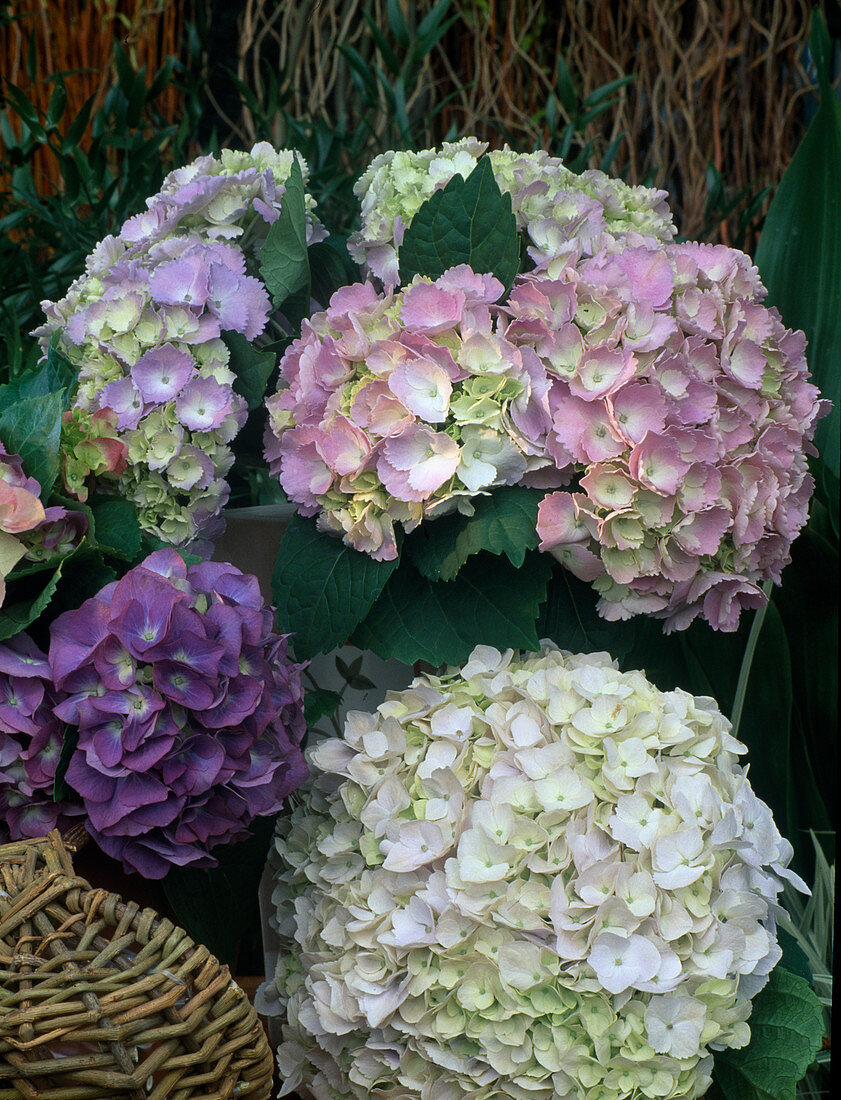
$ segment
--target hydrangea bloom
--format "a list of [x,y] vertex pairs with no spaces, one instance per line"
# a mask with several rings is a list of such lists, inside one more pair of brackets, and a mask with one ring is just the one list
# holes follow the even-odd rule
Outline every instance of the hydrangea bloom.
[[[230,444],[245,420],[246,405],[232,387],[234,376],[228,365],[230,354],[220,335],[227,330],[254,340],[265,328],[271,303],[263,283],[246,272],[280,209],[294,154],[261,143],[248,154],[225,150],[219,159],[206,156],[169,174],[158,194],[147,200],[148,210],[127,220],[118,235],[103,239],[88,259],[85,272],[58,303],[42,303],[48,320],[37,332],[45,349],[56,332],[59,349],[80,371],[76,406],[88,414],[111,408],[129,461],[119,480],[122,492],[137,503],[141,524],[147,532],[172,544],[184,545],[200,534],[212,538],[221,525],[217,518],[229,494],[225,477],[233,461]],[[325,236],[308,197],[307,239],[309,243]]]
[[284,1095],[301,1084],[321,1100],[377,1096],[535,1100],[699,1097],[710,1083],[711,1050],[746,1045],[751,1001],[781,955],[774,932],[782,877],[803,885],[786,867],[792,852],[736,761],[742,751],[712,699],[656,690],[640,672],[619,673],[607,654],[570,655],[545,642],[541,653],[524,655],[477,646],[464,668],[417,678],[406,692],[392,693],[374,714],[350,713],[343,740],[322,741],[311,754],[318,775],[310,799],[278,824],[277,927],[286,946],[265,996],[285,1019],[279,1059]]
[[[518,229],[526,235],[529,255],[537,267],[558,256],[591,255],[612,240],[631,234],[667,242],[673,238],[674,228],[664,191],[628,185],[593,169],[577,175],[568,170],[560,159],[551,157],[544,151],[522,154],[505,147],[488,154],[497,183],[503,192],[510,194]],[[389,151],[376,157],[353,188],[361,201],[362,228],[349,238],[350,255],[388,286],[399,283],[397,253],[405,232],[421,205],[457,173],[466,179],[488,147],[477,139],[470,137],[419,152]]]
[[5,599],[5,578],[26,552],[26,546],[18,536],[37,527],[45,521],[45,511],[39,498],[40,486],[36,480],[25,475],[19,456],[8,454],[0,441],[0,607]]
[[684,629],[699,613],[717,629],[735,630],[742,607],[755,607],[765,599],[758,585],[768,578],[778,584],[793,540],[805,522],[813,485],[806,463],[817,419],[826,411],[808,377],[803,333],[785,330],[777,312],[760,304],[766,292],[747,256],[727,247],[688,243],[654,247],[637,244],[570,263],[552,262],[543,277],[525,276],[508,301],[511,329],[535,347],[552,379],[549,401],[553,425],[546,446],[560,466],[571,462],[579,476],[577,493],[551,493],[541,505],[538,526],[542,546],[581,578],[593,582],[601,594],[600,611],[609,620],[644,612],[666,620],[666,629]]
[[44,561],[57,555],[64,555],[79,545],[88,528],[88,518],[79,512],[69,510],[62,506],[43,507],[40,499],[41,487],[37,480],[26,475],[19,455],[8,455],[0,441],[0,607],[4,602],[6,590],[5,578],[23,558],[32,561]]
[[276,813],[286,795],[303,781],[307,770],[299,747],[304,731],[300,667],[288,661],[286,638],[272,632],[273,614],[263,603],[257,580],[226,564],[206,562],[188,567],[174,550],[157,552],[81,606],[58,617],[51,626],[50,665],[56,687],[67,696],[54,709],[57,716],[78,731],[78,745],[67,770],[67,782],[79,795],[87,814],[89,832],[104,851],[150,879],[163,877],[172,865],[214,866],[211,848],[242,838],[254,817]]
[[117,414],[109,408],[100,409],[92,414],[81,408],[75,408],[62,414],[62,423],[60,456],[62,484],[69,494],[82,502],[87,500],[90,485],[96,479],[112,478],[115,482],[125,470],[127,463],[127,445],[118,438]]
[[527,482],[555,485],[564,483],[544,445],[551,423],[548,399],[550,380],[534,348],[510,342],[505,333],[506,318],[492,306],[502,293],[500,281],[460,265],[433,282],[419,277],[403,291],[378,294],[370,282],[341,289],[332,296],[327,310],[312,316],[279,365],[282,389],[267,401],[266,457],[271,471],[304,515],[318,514],[321,528],[341,533],[349,544],[381,560],[396,557],[395,522],[410,530],[426,515],[439,513],[490,487]]
[[20,634],[0,646],[0,842],[43,836],[54,828],[65,829],[83,810],[67,802],[53,800],[53,786],[62,744],[63,726],[51,710],[60,697],[54,690],[47,658],[25,634]]

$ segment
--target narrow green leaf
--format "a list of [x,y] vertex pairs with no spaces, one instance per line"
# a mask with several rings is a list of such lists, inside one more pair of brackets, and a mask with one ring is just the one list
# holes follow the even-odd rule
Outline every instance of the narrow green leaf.
[[67,94],[62,78],[57,78],[55,85],[49,101],[46,113],[46,123],[47,129],[54,129],[62,119],[67,105]]
[[29,129],[35,139],[41,142],[46,141],[46,133],[41,123],[36,109],[20,89],[8,82],[4,82],[4,94],[22,121]]
[[494,274],[502,283],[507,293],[519,269],[520,255],[516,221],[512,212],[510,195],[502,194],[494,177],[490,160],[486,156],[481,158],[466,180],[457,174],[440,190],[434,193],[418,210],[406,232],[399,254],[400,280],[405,285],[417,274],[436,279],[450,267],[468,263],[474,271]]
[[260,272],[276,308],[281,308],[292,295],[303,294],[309,297],[310,275],[306,241],[306,227],[303,178],[297,155],[293,161],[279,215],[269,230],[260,255]]
[[293,644],[297,659],[308,658],[344,644],[380,594],[398,562],[379,562],[346,546],[339,538],[318,532],[314,521],[296,515],[290,522],[281,540],[273,574],[273,590],[279,630],[294,633]]
[[274,353],[258,347],[241,334],[233,332],[224,332],[223,338],[231,354],[229,366],[236,376],[233,385],[234,390],[246,399],[249,411],[253,411],[262,404],[267,384],[278,360]]
[[402,8],[400,0],[387,0],[386,9],[388,21],[391,31],[399,45],[405,48],[410,44],[410,33]]
[[489,555],[474,556],[452,582],[430,582],[405,560],[387,583],[381,596],[357,629],[353,639],[355,646],[371,649],[382,658],[395,658],[409,665],[421,659],[434,665],[462,663],[477,644],[535,650],[539,647],[536,622],[551,571],[550,558],[534,553],[520,570],[503,560]]
[[707,1100],[794,1100],[796,1083],[804,1076],[820,1049],[823,1030],[821,1005],[805,979],[789,972],[778,965],[771,974],[767,985],[754,998],[750,1019],[751,1041],[744,1049],[716,1052],[712,1087],[707,1093]]
[[115,38],[113,46],[114,61],[120,89],[127,100],[131,97],[135,79],[135,72],[128,56],[119,39]]
[[442,21],[451,7],[453,0],[438,0],[431,10],[422,20],[418,26],[415,37],[418,39],[423,39],[429,35],[434,33],[440,26]]
[[594,106],[599,103],[608,98],[616,91],[632,82],[636,79],[636,75],[628,75],[616,79],[598,87],[593,92],[588,95],[584,101],[585,106]]
[[[804,329],[809,342],[807,354],[814,381],[833,403],[832,412],[817,425],[816,444],[822,458],[836,479],[841,472],[841,326],[838,322],[841,311],[841,106],[837,95],[824,83],[820,106],[781,181],[768,213],[755,257],[761,275],[769,291],[768,304],[777,306],[787,327]],[[817,8],[813,21],[813,50],[820,69],[826,28]]]
[[562,58],[558,55],[557,62],[557,72],[556,87],[559,100],[570,118],[575,115],[578,103],[578,96],[569,70]]
[[500,488],[488,496],[474,498],[474,514],[470,516],[454,513],[420,526],[406,541],[405,548],[417,569],[431,581],[452,580],[470,556],[485,551],[498,555],[505,554],[514,566],[522,566],[527,551],[536,548],[538,541],[536,527],[538,507],[544,491],[513,486]]
[[175,58],[169,56],[164,62],[150,84],[146,92],[146,102],[152,102],[160,95],[170,82],[173,74],[175,63]]

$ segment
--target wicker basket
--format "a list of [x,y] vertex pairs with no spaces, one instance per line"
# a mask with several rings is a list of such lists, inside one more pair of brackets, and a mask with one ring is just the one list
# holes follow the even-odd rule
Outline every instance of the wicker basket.
[[91,886],[75,874],[66,846],[56,831],[48,838],[0,846],[0,1100],[194,1100],[226,1100],[233,1097],[268,1098],[272,1088],[272,1055],[254,1010],[225,967],[183,930],[156,913]]

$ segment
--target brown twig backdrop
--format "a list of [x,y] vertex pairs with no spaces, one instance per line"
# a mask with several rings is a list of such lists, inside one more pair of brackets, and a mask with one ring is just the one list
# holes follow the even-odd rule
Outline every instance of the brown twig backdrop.
[[[585,137],[594,142],[590,160],[595,167],[615,139],[620,139],[611,171],[621,170],[628,181],[668,187],[682,233],[734,242],[739,212],[708,209],[708,164],[718,169],[730,196],[744,190],[747,198],[778,182],[804,130],[803,98],[813,85],[805,69],[810,0],[453,0],[454,21],[435,48],[419,60],[407,90],[407,107],[416,144],[434,144],[453,127],[460,134],[475,133],[498,145],[506,140],[523,149],[554,145],[546,110],[557,86],[559,57],[575,77],[580,102],[602,85],[628,74],[636,78],[619,91],[616,106],[586,123]],[[93,92],[101,98],[108,83],[112,37],[118,37],[134,62],[154,72],[166,55],[179,55],[186,21],[201,7],[211,24],[238,7],[238,42],[227,38],[218,64],[230,67],[253,93],[255,110],[242,100],[220,102],[215,93],[225,74],[210,69],[205,89],[223,144],[244,145],[263,138],[283,144],[288,135],[283,112],[271,108],[268,72],[277,76],[282,107],[293,120],[319,119],[352,128],[368,115],[367,154],[387,146],[388,104],[361,106],[349,65],[338,45],[353,46],[368,64],[388,68],[362,13],[367,11],[378,28],[388,28],[387,0],[121,0],[32,0],[27,7],[37,28],[35,56],[29,64],[20,23],[0,27],[0,71],[44,109],[52,89],[49,73],[76,71],[66,78],[69,118]],[[436,0],[399,0],[410,28],[417,28]],[[158,105],[164,118],[178,115],[178,91],[170,84]],[[45,156],[38,164],[46,189],[56,184],[54,166]],[[562,126],[570,115],[556,100]]]
[[[732,192],[747,188],[753,193],[778,182],[803,131],[802,98],[812,85],[804,66],[811,0],[456,0],[453,10],[460,17],[425,62],[426,85],[418,84],[415,97],[453,98],[423,135],[425,142],[439,141],[453,121],[460,133],[476,133],[499,145],[505,135],[523,149],[547,144],[546,105],[556,85],[559,55],[579,82],[582,98],[603,84],[628,74],[637,78],[621,92],[618,107],[591,122],[586,136],[596,138],[594,164],[616,136],[625,134],[615,163],[626,166],[627,181],[662,184],[671,190],[681,230],[691,237],[704,231],[708,162],[715,164]],[[369,61],[384,64],[362,15],[367,9],[380,27],[387,26],[386,0],[246,0],[240,22],[238,69],[240,78],[260,93],[264,60],[277,64],[289,97],[286,108],[293,117],[321,114],[334,123],[343,109],[352,115],[353,92],[347,63],[335,47],[340,42],[352,45]],[[403,0],[403,10],[415,26],[433,6],[433,0]],[[234,135],[244,141],[256,138],[253,115],[246,110],[234,125]],[[732,237],[734,227],[724,222],[718,236]],[[374,118],[374,135],[382,120]]]
[[[119,40],[135,68],[144,65],[153,76],[167,57],[180,54],[184,6],[172,0],[29,0],[24,4],[11,3],[11,14],[18,17],[0,27],[0,72],[5,79],[20,88],[37,109],[46,110],[54,85],[53,77],[62,73],[67,94],[67,118],[74,119],[90,96],[94,94],[93,113],[101,106],[112,79],[113,40]],[[45,151],[36,152],[34,171],[42,195],[61,183],[57,162]],[[179,93],[172,84],[164,90],[157,105],[165,117],[172,118],[177,112]],[[87,149],[90,133],[82,138],[82,146]]]

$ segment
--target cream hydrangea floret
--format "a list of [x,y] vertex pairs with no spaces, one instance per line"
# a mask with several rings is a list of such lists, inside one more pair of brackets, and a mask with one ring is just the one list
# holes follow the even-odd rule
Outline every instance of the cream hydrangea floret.
[[[518,228],[527,238],[527,252],[538,268],[561,256],[570,259],[593,254],[612,240],[630,235],[662,242],[672,241],[675,231],[665,191],[630,185],[594,169],[577,175],[565,167],[562,161],[543,150],[521,154],[507,147],[488,153],[497,184],[503,192],[510,194]],[[390,150],[375,158],[353,188],[361,203],[361,229],[352,234],[348,243],[352,257],[387,286],[399,284],[397,253],[409,224],[425,201],[457,174],[467,178],[489,147],[474,137],[467,137],[419,152]]]
[[782,877],[804,885],[786,868],[792,853],[738,762],[742,747],[712,699],[656,689],[640,671],[621,672],[607,654],[572,655],[545,641],[536,655],[477,646],[463,668],[417,678],[406,692],[392,693],[375,713],[350,713],[342,740],[322,741],[310,754],[316,778],[308,801],[280,823],[276,844],[276,925],[284,945],[275,977],[263,991],[285,1022],[278,1055],[283,1089],[327,1100],[370,1097],[433,1100],[511,1098],[533,1100],[700,1097],[710,1084],[711,1050],[746,1045],[752,999],[780,957],[775,931]]

